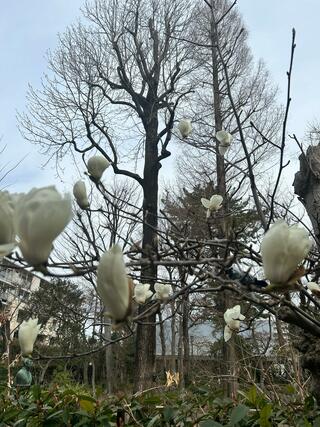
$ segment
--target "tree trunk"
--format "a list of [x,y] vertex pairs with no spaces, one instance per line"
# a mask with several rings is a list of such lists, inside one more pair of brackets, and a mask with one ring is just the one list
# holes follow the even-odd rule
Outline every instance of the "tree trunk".
[[[105,369],[106,391],[108,393],[112,393],[113,389],[113,368],[112,351],[112,347],[113,346],[109,345],[105,348],[105,365],[106,369]],[[105,322],[104,329],[104,336],[106,340],[106,342],[111,341],[111,325],[107,324],[109,321],[109,319],[105,317],[104,322]]]
[[91,379],[92,391],[93,396],[95,397],[96,393],[95,375],[95,362],[93,359],[91,363],[92,371],[92,375]]
[[182,317],[182,328],[183,350],[183,375],[184,383],[185,387],[189,385],[190,380],[189,376],[190,370],[190,355],[189,332],[189,310],[188,293],[186,293],[183,298]]
[[178,349],[178,362],[179,382],[179,389],[183,389],[185,385],[184,382],[184,364],[183,343],[183,319],[182,316],[179,320],[179,328]]
[[286,343],[282,329],[281,321],[277,318],[275,324],[276,322],[277,335],[278,341],[280,348],[284,347],[286,344]]
[[[218,52],[216,47],[219,41],[218,39],[217,28],[215,17],[214,0],[211,0],[211,26],[210,26],[212,45],[211,54],[212,66],[213,102],[214,114],[215,132],[222,130],[223,126],[221,111],[221,102],[219,81],[218,60]],[[223,206],[219,213],[220,219],[217,223],[219,235],[217,236],[220,238],[226,238],[225,233],[226,228],[224,223],[228,209],[226,183],[226,178],[224,158],[218,151],[219,143],[216,139],[216,165],[217,191],[223,198]],[[233,375],[236,370],[236,353],[234,347],[235,343],[233,338],[227,343],[223,342],[222,354],[225,368],[224,375],[231,375],[231,381],[224,382],[224,390],[226,395],[230,397],[236,395],[237,383]],[[233,305],[228,292],[224,291],[222,313],[224,313],[226,309]],[[226,254],[222,250],[220,256],[223,258]]]
[[[303,204],[311,221],[318,250],[320,250],[320,144],[308,147],[307,151],[299,156],[300,164],[300,169],[295,175],[294,183],[293,183],[295,194],[297,194],[301,203]],[[300,337],[294,343],[295,347],[299,350],[302,355],[301,360],[301,367],[309,370],[311,377],[311,391],[320,404],[320,346],[319,337],[309,334],[306,330],[302,330],[296,335]],[[320,275],[320,269],[318,264],[315,269],[315,276],[314,281],[317,281]]]
[[300,339],[295,343],[295,347],[299,350],[300,354],[302,354],[301,361],[301,367],[308,370],[310,374],[311,378],[311,392],[319,404],[320,402],[320,345],[319,338],[315,337],[307,332],[302,333],[304,334],[300,334]]
[[11,373],[11,357],[10,353],[11,347],[11,340],[10,333],[11,327],[10,320],[6,319],[5,318],[4,324],[4,328],[5,346],[5,350],[7,354],[7,390],[8,396],[10,396],[12,380]]
[[171,370],[175,372],[177,368],[176,365],[176,325],[175,306],[175,301],[172,301],[171,304],[171,353]]
[[304,206],[311,221],[318,248],[320,251],[320,144],[316,146],[310,146],[307,151],[299,156],[300,164],[300,170],[296,173],[293,185],[295,194],[299,195],[299,200]]
[[40,376],[39,381],[40,384],[43,384],[45,376],[46,373],[51,362],[51,360],[48,360],[45,365],[46,366],[42,367]]
[[[216,46],[218,42],[217,30],[215,20],[213,5],[212,4],[211,23],[211,31],[212,47],[211,51],[212,65],[213,81],[212,79],[213,87],[213,100],[214,116],[215,132],[222,130],[223,125],[222,121],[221,108],[221,103],[219,82],[218,63],[217,51]],[[218,193],[224,198],[224,205],[226,202],[226,182],[225,173],[224,156],[221,155],[218,150],[219,144],[218,140],[216,140],[216,166],[217,188]]]
[[163,373],[165,373],[166,369],[166,347],[165,332],[164,325],[161,312],[158,313],[159,323],[159,332],[161,347],[162,363]]
[[88,366],[88,362],[86,359],[83,364],[83,382],[85,385],[89,385],[88,368],[89,364]]
[[[157,234],[158,218],[158,176],[160,166],[158,160],[157,135],[158,124],[157,113],[149,113],[149,127],[146,132],[145,151],[144,177],[143,182],[143,234],[142,245],[143,257],[149,260],[153,259],[157,256],[158,238]],[[155,322],[156,320],[156,314],[152,314],[137,325],[135,361],[135,390],[140,391],[153,386],[155,370],[156,330]],[[157,267],[151,263],[146,265],[142,265],[141,272],[141,283],[150,283],[152,289],[157,277]],[[140,314],[144,309],[142,305],[139,310]]]
[[239,367],[237,361],[237,357],[235,349],[235,341],[236,337],[234,333],[227,345],[227,368],[229,379],[226,384],[227,385],[226,389],[228,397],[232,398],[234,400],[238,399],[237,398],[238,387],[238,383]]

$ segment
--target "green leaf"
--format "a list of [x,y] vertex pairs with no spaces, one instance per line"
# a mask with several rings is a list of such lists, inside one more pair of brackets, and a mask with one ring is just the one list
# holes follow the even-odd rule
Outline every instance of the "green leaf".
[[196,393],[204,395],[204,394],[208,394],[209,390],[207,388],[201,387],[197,387],[195,391]]
[[173,408],[171,407],[165,407],[163,411],[164,420],[167,422],[168,422],[172,421],[175,415],[175,412]]
[[160,404],[162,403],[161,396],[159,395],[156,395],[152,396],[148,396],[143,399],[143,404],[146,405],[155,405]]
[[20,419],[14,423],[13,426],[15,427],[19,427],[26,426],[26,420],[24,419]]
[[309,396],[305,399],[304,404],[304,408],[307,413],[310,411],[314,410],[317,405],[316,402],[315,398],[313,396]]
[[257,402],[257,390],[255,386],[254,386],[250,388],[246,395],[247,399],[252,405],[256,406]]
[[12,421],[15,419],[19,416],[21,417],[21,411],[20,409],[12,408],[8,408],[5,412],[5,414],[1,414],[1,421],[6,422]]
[[314,420],[313,425],[313,427],[320,427],[320,417],[318,417]]
[[147,425],[147,427],[153,427],[157,421],[161,419],[161,416],[158,414],[152,418]]
[[36,400],[40,399],[41,395],[41,387],[38,385],[33,385],[30,390],[34,399]]
[[223,425],[218,422],[217,422],[213,420],[209,419],[207,420],[201,421],[199,425],[201,427],[223,427]]
[[78,423],[74,424],[74,427],[77,427],[88,426],[88,420],[86,419],[82,419],[84,420],[80,420]]
[[295,388],[292,384],[288,384],[286,387],[286,390],[288,394],[294,394],[295,392]]
[[233,426],[235,425],[243,419],[245,418],[249,410],[249,409],[247,406],[240,404],[232,410],[230,418],[230,425]]
[[85,394],[79,394],[77,395],[78,399],[84,400],[96,403],[96,399],[89,395]]
[[89,413],[89,414],[93,414],[95,411],[95,404],[90,400],[85,399],[81,399],[80,401],[79,399],[79,404],[81,409]]
[[80,415],[81,417],[90,418],[91,418],[90,414],[85,410],[80,409],[80,410],[72,412],[73,415]]
[[259,421],[260,423],[260,427],[272,427],[272,425],[269,420],[270,417],[272,412],[272,404],[266,404],[260,411],[260,417]]
[[[110,417],[106,415],[102,415],[104,416],[99,416],[97,419],[98,422],[99,420],[99,424],[97,425],[100,425],[104,427],[109,427],[111,426],[109,422],[109,419]],[[101,421],[101,425],[100,423]]]
[[47,417],[47,420],[49,420],[53,418],[59,416],[57,415],[61,415],[64,411],[63,410],[59,410],[53,413]]

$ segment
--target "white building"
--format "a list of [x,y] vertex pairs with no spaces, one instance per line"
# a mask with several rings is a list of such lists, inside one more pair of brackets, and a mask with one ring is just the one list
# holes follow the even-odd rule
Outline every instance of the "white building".
[[[6,321],[10,323],[10,333],[11,337],[17,334],[18,327],[22,321],[26,319],[25,305],[29,298],[31,293],[37,291],[41,285],[45,280],[32,272],[14,265],[13,263],[6,259],[2,259],[0,267],[0,313],[3,313]],[[43,339],[49,334],[52,335],[53,330],[47,331],[43,331]]]

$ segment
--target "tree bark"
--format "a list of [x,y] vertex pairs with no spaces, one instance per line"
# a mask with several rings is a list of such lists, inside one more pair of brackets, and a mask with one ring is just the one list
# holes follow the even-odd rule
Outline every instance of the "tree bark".
[[171,321],[171,369],[172,371],[176,371],[176,357],[175,359],[176,353],[176,324],[175,307],[175,303],[173,300],[171,303],[171,316],[172,314]]
[[184,381],[184,364],[183,343],[183,321],[182,316],[179,320],[179,328],[178,349],[178,362],[179,382],[179,387],[181,391],[185,386]]
[[11,356],[10,352],[11,348],[11,338],[10,334],[11,328],[10,320],[5,318],[4,323],[4,334],[3,334],[5,342],[4,345],[5,351],[7,354],[7,361],[6,359],[7,365],[7,392],[8,396],[10,396],[12,380],[11,373]]
[[227,393],[228,397],[230,397],[235,400],[237,399],[238,387],[238,383],[239,367],[237,361],[237,356],[236,352],[235,343],[236,336],[234,333],[229,341],[227,347],[227,354],[228,374],[230,375],[230,379],[227,383]]
[[310,374],[311,378],[311,392],[319,404],[320,402],[320,345],[319,338],[315,337],[307,332],[302,333],[304,334],[300,334],[300,339],[294,343],[295,346],[299,351],[301,355],[301,367],[308,370]]
[[189,376],[190,372],[190,355],[189,332],[189,308],[188,293],[186,293],[183,298],[182,315],[182,329],[183,351],[183,375],[184,385],[186,388],[189,384],[190,380]]
[[[113,374],[112,346],[110,345],[105,348],[105,361],[106,371],[105,369],[106,377],[106,391],[107,393],[111,393],[113,392],[113,388],[112,379],[114,375]],[[106,342],[111,341],[111,325],[107,324],[110,320],[109,319],[105,317],[104,319],[105,323],[104,330],[104,334],[106,341]]]
[[[142,247],[143,257],[152,260],[157,256],[158,238],[157,234],[158,218],[158,177],[160,166],[158,160],[157,136],[158,126],[158,120],[156,112],[149,111],[147,115],[149,126],[146,131],[144,172],[143,185],[143,234]],[[135,361],[136,370],[135,379],[135,390],[140,391],[146,388],[152,387],[154,379],[156,339],[156,329],[155,324],[156,318],[156,314],[152,314],[137,325]],[[141,283],[150,283],[152,290],[157,277],[157,267],[151,263],[142,266],[141,273]],[[139,312],[142,312],[144,308],[140,307]]]
[[[320,145],[308,147],[307,151],[299,156],[300,164],[300,169],[295,175],[294,183],[293,183],[295,194],[297,194],[300,201],[304,206],[311,221],[318,250],[320,250],[320,245],[319,241],[320,235]],[[308,370],[311,375],[311,392],[320,404],[320,347],[319,336],[307,332],[307,327],[303,330],[299,331],[299,339],[294,343],[295,347],[299,350],[302,355],[301,360],[301,367]],[[320,275],[319,267],[315,269],[315,276],[314,280],[318,279]]]
[[165,332],[164,325],[162,317],[162,313],[159,311],[158,315],[159,321],[159,332],[161,347],[162,362],[162,366],[164,373],[166,370],[166,347]]
[[282,329],[281,321],[277,318],[275,324],[276,322],[277,335],[278,341],[280,348],[284,347],[286,343]]
[[[213,0],[211,0],[212,4],[211,9],[211,33],[212,47],[211,52],[212,66],[212,70],[213,98],[214,118],[215,128],[215,132],[222,130],[223,125],[221,111],[221,103],[219,82],[218,61],[218,54],[216,46],[218,42],[218,37],[213,4]],[[216,166],[217,188],[218,193],[224,198],[224,205],[226,202],[226,180],[225,173],[224,156],[221,155],[218,150],[219,144],[218,140],[216,140]]]
[[[218,38],[216,21],[215,19],[214,0],[211,0],[211,23],[210,27],[212,46],[211,50],[212,70],[213,100],[215,131],[216,132],[223,129],[223,122],[221,112],[221,103],[219,79],[218,60],[218,53],[217,46],[219,42]],[[226,183],[226,178],[224,158],[219,152],[219,143],[216,139],[216,165],[217,191],[223,198],[223,206],[219,213],[221,218],[218,222],[218,226],[219,238],[225,238],[225,227],[224,222],[228,209]],[[232,339],[227,343],[223,342],[223,346],[222,351],[225,369],[224,375],[230,375],[231,381],[225,382],[224,387],[225,394],[230,397],[236,395],[237,391],[237,382],[233,376],[236,369],[236,356],[234,339]],[[226,291],[224,291],[222,313],[224,313],[227,308],[231,307],[232,303],[230,296]],[[225,253],[221,252],[221,257],[225,257]]]
[[40,376],[39,381],[40,384],[43,384],[45,376],[46,373],[48,369],[51,362],[51,360],[49,360],[45,363],[44,367],[42,367]]
[[92,389],[92,393],[95,398],[96,395],[96,389],[95,374],[96,376],[95,371],[95,362],[93,359],[91,363],[92,371],[91,383]]
[[300,201],[304,206],[312,224],[318,248],[320,251],[320,175],[320,144],[316,146],[310,146],[307,150],[305,154],[304,153],[299,156],[300,164],[300,170],[296,173],[293,185],[295,194],[297,194]]
[[88,362],[86,359],[83,364],[83,382],[86,386],[87,385],[89,384],[88,369]]

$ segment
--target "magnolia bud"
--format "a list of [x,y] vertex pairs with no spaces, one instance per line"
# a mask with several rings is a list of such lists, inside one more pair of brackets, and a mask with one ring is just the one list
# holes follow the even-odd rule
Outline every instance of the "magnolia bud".
[[12,198],[8,192],[0,192],[0,257],[4,256],[8,254],[13,250],[16,245],[15,238],[14,222],[13,220],[14,204]]
[[89,159],[87,163],[87,169],[90,175],[95,179],[99,181],[101,178],[105,170],[110,166],[110,162],[103,156],[99,155],[97,155],[90,158]]
[[240,326],[240,321],[244,320],[245,316],[241,314],[241,309],[240,305],[237,305],[232,308],[227,309],[224,314],[224,319],[226,323],[226,325],[224,331],[224,339],[226,342],[231,338],[232,334],[232,332],[239,332]]
[[31,318],[27,321],[23,321],[19,328],[18,335],[19,344],[21,349],[21,353],[26,356],[32,355],[34,344],[40,330],[40,324],[38,324],[38,319],[31,319]]
[[73,194],[75,198],[77,203],[81,209],[85,209],[89,207],[89,205],[86,188],[85,184],[83,181],[79,180],[74,185],[73,190]]
[[318,297],[320,297],[320,285],[318,283],[314,282],[308,282],[307,285],[307,287],[312,293],[313,294]]
[[225,155],[225,154],[227,151],[229,147],[227,146],[226,146],[219,144],[218,149],[219,152],[221,156]]
[[231,134],[230,133],[223,130],[221,130],[216,133],[216,138],[219,142],[218,150],[221,155],[223,156],[227,151],[231,143],[233,138]]
[[268,230],[263,239],[261,246],[261,252],[265,277],[270,281],[273,286],[284,285],[288,283],[300,264],[307,255],[312,245],[312,243],[308,236],[308,233],[302,228],[295,226],[289,226],[283,221],[278,221]]
[[131,307],[130,284],[129,279],[126,273],[122,250],[119,245],[114,245],[111,249],[103,254],[100,260],[97,270],[97,291],[105,306],[108,312],[108,315],[117,323],[118,323],[126,319],[131,312]]
[[184,119],[179,122],[178,128],[181,134],[182,138],[186,138],[191,134],[192,130],[191,121],[189,120]]
[[145,284],[139,283],[135,285],[134,292],[134,298],[136,302],[140,304],[144,304],[146,300],[152,296],[154,294],[153,293],[150,289],[150,284],[144,283]]
[[221,145],[225,146],[229,146],[231,143],[233,138],[231,134],[228,132],[223,130],[219,130],[221,131],[216,132],[216,139],[218,140]]
[[16,203],[14,215],[14,221],[16,232],[19,238],[19,247],[26,261],[35,267],[44,264],[47,260],[53,247],[52,243],[57,236],[61,233],[72,218],[71,198],[67,195],[63,198],[54,186],[33,189],[28,193],[20,197]]
[[164,301],[169,298],[169,297],[172,292],[172,286],[169,284],[156,283],[154,286],[155,293],[154,298],[159,300]]

